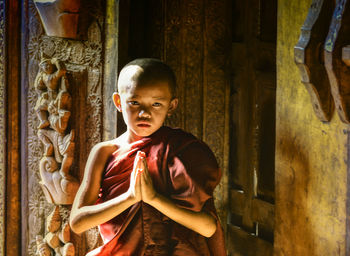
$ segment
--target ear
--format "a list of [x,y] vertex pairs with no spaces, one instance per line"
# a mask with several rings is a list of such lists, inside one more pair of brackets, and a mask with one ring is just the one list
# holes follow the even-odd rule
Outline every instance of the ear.
[[178,105],[178,98],[175,98],[171,100],[168,111],[167,115],[170,116],[171,116],[173,112],[174,112]]
[[122,112],[121,103],[121,99],[119,94],[115,92],[112,97],[113,97],[113,101],[115,106],[119,112]]

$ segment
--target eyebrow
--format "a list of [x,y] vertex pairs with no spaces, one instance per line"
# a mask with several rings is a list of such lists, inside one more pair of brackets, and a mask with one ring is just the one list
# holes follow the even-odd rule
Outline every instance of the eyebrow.
[[159,96],[158,96],[154,96],[151,98],[160,100],[164,100],[167,98]]
[[[152,99],[162,100],[166,100],[166,97],[158,96],[152,96]],[[136,94],[135,95],[131,95],[130,99],[136,99],[140,97],[140,95]]]

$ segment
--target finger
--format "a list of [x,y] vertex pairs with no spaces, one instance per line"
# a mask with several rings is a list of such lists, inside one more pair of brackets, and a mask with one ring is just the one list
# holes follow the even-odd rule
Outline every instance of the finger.
[[144,171],[147,172],[148,172],[148,167],[146,158],[142,158],[142,166]]

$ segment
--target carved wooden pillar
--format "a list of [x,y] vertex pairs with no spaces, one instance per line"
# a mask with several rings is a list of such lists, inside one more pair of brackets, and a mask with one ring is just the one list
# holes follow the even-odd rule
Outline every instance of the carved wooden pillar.
[[[25,101],[25,113],[26,119],[23,123],[26,142],[24,146],[24,184],[22,197],[28,202],[23,211],[24,219],[22,229],[25,240],[23,248],[23,255],[46,255],[50,252],[56,255],[84,255],[100,243],[97,229],[92,229],[79,236],[71,233],[68,223],[71,205],[83,174],[87,156],[92,146],[101,141],[102,137],[102,107],[103,103],[102,94],[102,39],[104,23],[104,1],[85,2],[83,16],[79,16],[79,23],[75,22],[77,13],[76,9],[68,11],[69,17],[64,18],[55,31],[50,30],[60,12],[70,8],[74,1],[47,1],[51,3],[46,5],[40,1],[29,0],[24,2],[23,7],[24,11],[23,22],[25,28],[23,40],[24,49],[22,62],[24,66],[22,89]],[[71,40],[66,38],[80,38],[81,33],[86,35],[83,40]],[[50,12],[44,8],[53,8]],[[42,12],[43,8],[47,11]]]

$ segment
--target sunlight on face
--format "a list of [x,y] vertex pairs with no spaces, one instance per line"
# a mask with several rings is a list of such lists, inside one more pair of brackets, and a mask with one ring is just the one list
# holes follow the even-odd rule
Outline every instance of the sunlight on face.
[[124,120],[127,125],[130,138],[134,140],[140,139],[142,137],[149,136],[159,129],[163,124],[168,114],[169,113],[176,108],[177,99],[172,99],[168,83],[162,82],[157,82],[145,84],[140,84],[133,82],[128,87],[130,88],[124,93],[120,94],[121,108]]

